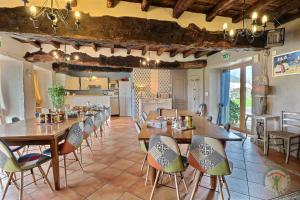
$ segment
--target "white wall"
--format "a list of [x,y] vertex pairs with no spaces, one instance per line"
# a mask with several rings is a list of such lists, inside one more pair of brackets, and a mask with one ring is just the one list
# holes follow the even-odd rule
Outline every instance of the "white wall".
[[51,108],[51,104],[50,99],[48,93],[48,88],[50,88],[53,84],[53,71],[52,71],[35,66],[34,69],[36,72],[37,77],[39,84],[40,93],[42,101],[40,106],[43,107],[47,108]]

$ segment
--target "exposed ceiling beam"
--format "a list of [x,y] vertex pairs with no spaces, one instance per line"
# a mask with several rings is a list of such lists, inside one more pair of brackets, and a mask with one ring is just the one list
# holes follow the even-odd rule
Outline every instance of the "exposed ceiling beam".
[[133,69],[131,68],[126,68],[122,67],[118,68],[106,67],[100,67],[81,65],[76,65],[65,63],[54,63],[52,64],[52,68],[55,72],[59,73],[63,73],[67,74],[71,72],[81,71],[92,72],[132,72]]
[[107,8],[113,8],[115,5],[115,0],[107,0]]
[[149,8],[151,3],[151,0],[142,0],[141,6],[141,10],[144,11],[148,11]]
[[77,42],[75,42],[71,44],[74,49],[76,50],[80,50],[80,44]]
[[[119,56],[114,56],[108,57],[101,55],[98,57],[92,57],[85,53],[78,52],[74,52],[70,54],[66,54],[62,51],[58,50],[54,50],[47,53],[40,50],[32,53],[27,52],[24,57],[26,61],[35,63],[36,62],[64,62],[66,57],[68,56],[72,59],[67,63],[69,64],[87,66],[106,67],[121,68],[119,67],[132,68],[140,68],[140,60],[144,58],[140,57],[130,56],[125,57]],[[204,60],[197,60],[184,62],[180,62],[176,61],[172,62],[160,61],[157,65],[155,60],[149,60],[150,65],[144,66],[148,68],[171,69],[182,69],[201,68],[206,67],[208,61]],[[55,51],[58,57],[53,57],[53,51]],[[75,60],[75,55],[79,57],[79,59]]]
[[[274,0],[265,1],[259,0],[254,4],[250,7],[250,8],[246,10],[245,15],[246,18],[251,16],[254,11],[258,12],[263,9],[269,4],[273,2]],[[243,18],[243,14],[242,13],[240,14],[239,15],[232,18],[232,22],[235,23],[236,23],[240,22]]]
[[198,49],[189,49],[191,50],[184,51],[183,54],[183,58],[185,58],[199,51]]
[[51,40],[50,43],[53,47],[59,49],[61,44],[59,42]]
[[[300,18],[300,11],[299,13],[292,15],[286,16],[279,18],[276,19],[280,22],[280,24],[284,24],[295,19],[296,19]],[[279,26],[279,24],[276,24],[276,26]]]
[[166,50],[166,48],[165,48],[159,47],[161,48],[158,48],[157,52],[157,56],[161,56],[163,52],[164,53]]
[[213,20],[216,16],[220,14],[225,10],[226,10],[231,7],[233,3],[237,2],[239,0],[221,0],[211,9],[210,9],[206,16],[206,21],[210,21],[209,22]]
[[115,50],[114,52],[115,49],[113,48],[115,47],[113,43],[110,48],[111,52],[111,54],[114,54]]
[[177,2],[174,8],[173,9],[173,17],[175,18],[179,18],[183,13],[185,11],[196,1],[194,0],[177,0]]
[[208,51],[201,51],[199,52],[198,52],[194,54],[194,58],[196,58],[196,59],[206,55],[210,52]]
[[[282,18],[284,19],[283,15],[284,15],[292,11],[298,11],[300,8],[300,1],[298,0],[292,0],[290,1],[286,4],[278,9],[276,9],[276,12],[274,12],[267,14],[272,18],[270,18],[271,20],[275,18],[278,19]],[[299,12],[295,12],[297,13],[295,16],[297,16],[297,14],[298,14],[299,17]],[[287,20],[286,18],[285,20]]]
[[37,48],[41,48],[41,42],[37,41],[28,41],[28,43]]
[[91,45],[94,51],[97,52],[98,50],[98,45],[96,43],[92,43],[92,45]]
[[146,44],[142,49],[142,53],[141,53],[144,57],[149,50],[149,48]]
[[[29,17],[23,17],[27,15],[26,8],[22,7],[16,7],[14,8],[0,8],[1,17],[0,24],[0,32],[9,36],[28,38],[25,40],[37,40],[43,43],[49,43],[49,41],[54,40],[64,44],[71,44],[76,42],[81,46],[89,46],[93,43],[106,47],[113,43],[119,47],[125,48],[129,46],[138,49],[142,46],[151,46],[152,49],[164,48],[171,49],[181,49],[186,50],[192,48],[197,48],[200,50],[204,48],[210,50],[237,49],[246,49],[257,50],[265,47],[266,38],[262,37],[257,37],[254,42],[250,44],[248,40],[238,40],[236,44],[229,41],[225,40],[222,31],[209,31],[200,28],[195,25],[190,25],[184,28],[175,22],[131,17],[119,17],[105,16],[95,17],[82,13],[82,23],[80,28],[75,31],[63,28],[57,29],[57,34],[53,36],[53,31],[51,27],[51,23],[45,18],[40,22],[44,24],[38,30],[34,29]],[[74,23],[73,18],[67,18],[68,25]]]
[[131,48],[129,46],[127,49],[127,55],[130,55],[131,52]]
[[170,57],[174,57],[179,53],[181,53],[180,49],[174,49],[173,51],[172,49],[169,53]]

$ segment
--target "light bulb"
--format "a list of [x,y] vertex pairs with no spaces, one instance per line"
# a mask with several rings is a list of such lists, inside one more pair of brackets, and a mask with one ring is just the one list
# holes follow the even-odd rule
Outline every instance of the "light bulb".
[[223,30],[226,30],[228,28],[228,24],[226,23],[224,23],[223,26]]
[[257,32],[257,26],[255,24],[252,28],[252,32],[255,33]]
[[150,60],[150,58],[148,57],[146,59],[148,63]]
[[233,37],[235,33],[233,29],[231,29],[229,33],[230,37]]
[[156,62],[157,64],[161,62],[160,61],[159,59],[156,59]]
[[30,8],[30,12],[33,17],[35,17],[37,13],[37,10],[35,6],[31,6]]
[[66,58],[67,61],[70,61],[70,57],[68,55]]
[[96,80],[98,78],[96,76],[92,76],[92,80]]
[[57,52],[55,51],[53,51],[52,54],[53,56],[57,56]]
[[264,14],[262,18],[262,22],[263,24],[267,23],[268,19],[269,18],[265,15]]
[[57,58],[58,60],[59,56],[57,54],[54,56],[56,60]]
[[258,16],[258,13],[257,12],[253,12],[252,16],[252,20],[257,20]]
[[76,20],[79,20],[81,15],[79,11],[76,11],[74,15]]
[[75,60],[79,60],[79,56],[77,55],[75,55],[74,58]]
[[141,63],[144,65],[146,65],[146,62],[144,61]]

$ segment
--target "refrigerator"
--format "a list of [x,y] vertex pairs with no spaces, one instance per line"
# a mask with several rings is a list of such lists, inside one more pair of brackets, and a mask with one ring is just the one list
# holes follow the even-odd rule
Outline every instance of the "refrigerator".
[[131,85],[130,81],[119,81],[119,100],[120,116],[132,116],[131,110]]

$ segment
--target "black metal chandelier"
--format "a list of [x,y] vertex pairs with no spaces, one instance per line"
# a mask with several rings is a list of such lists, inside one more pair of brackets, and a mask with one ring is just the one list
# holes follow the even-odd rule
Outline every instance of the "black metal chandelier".
[[[44,0],[44,1],[41,7],[37,8],[38,7],[32,6],[30,8],[30,19],[32,20],[34,27],[38,29],[39,28],[38,23],[38,21],[42,18],[47,17],[51,22],[53,31],[55,34],[58,27],[58,21],[62,22],[65,26],[69,26],[67,19],[69,18],[72,8],[72,1],[74,0],[68,0],[66,4],[64,9],[60,9],[60,5],[65,4],[60,1],[62,0]],[[80,25],[80,19],[81,15],[79,11],[75,11],[77,12],[74,12],[75,24],[76,28],[78,29]],[[26,5],[29,1],[27,0],[23,0],[24,4]]]
[[246,10],[246,0],[244,0],[243,4],[242,15],[242,24],[243,24],[242,28],[236,30],[232,29],[228,31],[228,24],[226,23],[223,24],[224,39],[226,39],[230,41],[235,44],[237,43],[238,39],[238,38],[242,37],[247,39],[249,43],[253,43],[255,39],[255,38],[260,37],[268,32],[267,27],[268,20],[268,16],[266,15],[262,15],[262,16],[259,23],[259,16],[257,12],[255,10],[252,14],[251,20],[252,20],[251,26],[250,28],[246,27],[246,18],[245,14]]

